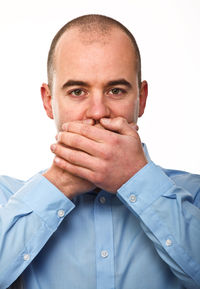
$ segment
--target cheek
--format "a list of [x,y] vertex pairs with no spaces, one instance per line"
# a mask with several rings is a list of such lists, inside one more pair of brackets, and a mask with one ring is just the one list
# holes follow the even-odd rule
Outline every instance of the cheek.
[[115,116],[121,116],[125,118],[128,122],[137,122],[138,115],[139,109],[139,104],[137,100],[133,100],[128,102],[127,102],[122,105],[118,106],[116,106],[116,111]]
[[52,102],[52,108],[54,120],[56,125],[57,131],[60,131],[63,123],[68,121],[67,120],[68,112],[67,112],[64,104],[57,98],[56,99],[54,98]]
[[83,111],[82,107],[80,106],[75,105],[68,102],[66,102],[55,100],[57,101],[53,101],[52,104],[53,114],[57,129],[60,130],[62,126],[63,123],[71,121],[80,120],[82,119]]

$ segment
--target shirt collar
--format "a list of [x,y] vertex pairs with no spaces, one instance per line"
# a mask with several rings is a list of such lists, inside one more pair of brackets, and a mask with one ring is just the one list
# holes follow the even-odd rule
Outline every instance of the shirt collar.
[[151,159],[148,152],[147,147],[145,143],[142,143],[144,152],[148,162],[151,162]]

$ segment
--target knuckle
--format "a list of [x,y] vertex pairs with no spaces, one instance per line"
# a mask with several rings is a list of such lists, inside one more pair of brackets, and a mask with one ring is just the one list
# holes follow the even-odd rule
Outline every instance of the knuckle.
[[58,140],[61,144],[63,142],[64,134],[63,132],[59,132],[58,136]]
[[67,125],[67,131],[69,131],[70,132],[73,128],[73,122],[68,122]]
[[108,166],[107,168],[107,163],[106,162],[102,162],[101,167],[101,174],[104,179],[105,177],[106,174],[107,176]]
[[112,157],[112,150],[108,148],[107,149],[102,151],[102,158],[107,161],[111,159]]
[[72,135],[69,134],[66,141],[66,145],[71,146],[73,142]]
[[61,167],[65,170],[67,170],[68,169],[68,165],[66,161],[63,160],[61,163]]
[[120,128],[122,125],[124,125],[125,121],[125,119],[121,117],[117,117],[117,123]]
[[69,135],[68,138],[68,145],[72,147],[76,146],[77,143],[80,143],[79,137],[76,135]]
[[83,136],[87,136],[89,132],[90,128],[88,125],[84,124],[81,126],[81,127],[80,131]]
[[94,177],[94,183],[97,184],[97,185],[102,183],[103,181],[105,176],[101,173],[97,173]]
[[72,152],[68,153],[68,160],[70,163],[74,163],[76,161],[76,157],[75,152]]
[[117,134],[113,134],[111,138],[110,139],[112,145],[117,145],[119,142],[119,136]]
[[61,151],[61,145],[57,144],[56,143],[54,150],[54,154],[58,155],[62,155],[61,154],[62,149]]
[[82,136],[76,135],[74,139],[74,147],[78,149],[79,149],[83,148],[81,147],[84,146],[84,138]]
[[61,168],[65,171],[72,171],[73,166],[72,166],[70,162],[66,160],[62,160]]
[[96,184],[96,174],[94,172],[90,172],[89,174],[89,178],[92,183],[95,184]]

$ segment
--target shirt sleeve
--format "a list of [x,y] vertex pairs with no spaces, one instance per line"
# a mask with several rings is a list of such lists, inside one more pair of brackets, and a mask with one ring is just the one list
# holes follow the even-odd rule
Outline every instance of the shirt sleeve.
[[156,166],[153,162],[150,162],[118,190],[117,196],[138,218],[144,231],[153,243],[159,255],[169,266],[172,271],[181,281],[185,288],[196,289],[200,288],[200,209],[194,203],[194,199],[191,193],[183,188],[176,185],[172,179],[168,177],[160,167]]
[[[75,206],[73,202],[72,202],[66,197],[52,184],[44,177],[40,174],[38,174],[22,186],[16,193],[11,196],[7,202],[0,206],[0,288],[4,289],[11,285],[32,261],[58,227],[64,218]],[[1,189],[0,193],[3,197],[3,189]]]

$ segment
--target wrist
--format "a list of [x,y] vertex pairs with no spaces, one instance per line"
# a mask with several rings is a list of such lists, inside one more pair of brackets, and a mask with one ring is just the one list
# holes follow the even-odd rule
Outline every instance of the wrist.
[[61,169],[53,166],[44,173],[43,174],[44,177],[60,190],[65,196],[71,200],[71,199],[77,195],[74,187],[69,175],[67,177],[65,172]]

